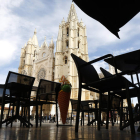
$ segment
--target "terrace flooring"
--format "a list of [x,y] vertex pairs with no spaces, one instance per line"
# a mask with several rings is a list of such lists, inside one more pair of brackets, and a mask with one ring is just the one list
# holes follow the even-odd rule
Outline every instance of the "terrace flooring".
[[0,140],[93,140],[91,139],[98,140],[140,140],[140,131],[139,133],[137,132],[138,124],[135,126],[136,132],[137,133],[132,135],[130,131],[130,127],[127,128],[122,131],[119,130],[119,124],[115,124],[114,126],[111,126],[111,124],[109,124],[109,128],[108,130],[104,127],[106,126],[101,126],[101,130],[99,131],[97,130],[97,126],[94,125],[88,126],[87,125],[83,126],[79,125],[79,132],[77,133],[75,133],[75,126],[59,126],[57,129],[56,124],[57,123],[47,123],[46,121],[44,124],[43,122],[41,127],[36,128],[34,122],[31,122],[34,126],[30,128],[22,127],[20,127],[20,123],[19,122],[15,122],[14,121],[12,129],[10,126],[7,127],[3,124],[2,128],[0,130]]

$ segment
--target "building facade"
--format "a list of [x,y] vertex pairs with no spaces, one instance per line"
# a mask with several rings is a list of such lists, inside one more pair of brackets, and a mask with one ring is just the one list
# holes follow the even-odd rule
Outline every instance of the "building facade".
[[[87,37],[86,30],[86,26],[84,25],[82,19],[80,22],[78,19],[76,11],[73,3],[72,2],[70,9],[67,20],[65,22],[64,18],[59,26],[58,37],[57,36],[55,56],[54,53],[54,43],[52,38],[51,42],[47,46],[46,37],[41,47],[39,47],[38,42],[37,36],[37,32],[35,29],[33,37],[28,40],[27,44],[24,45],[21,50],[20,64],[19,65],[18,72],[27,75],[32,76],[36,78],[34,84],[34,86],[38,86],[40,78],[41,79],[45,79],[58,82],[62,75],[66,76],[66,78],[71,82],[72,86],[71,98],[76,99],[78,98],[78,75],[76,67],[74,62],[71,56],[71,53],[73,53],[84,60],[88,62],[89,61],[88,52]],[[82,94],[82,100],[87,100],[97,98],[97,94],[83,89]],[[43,109],[45,113],[43,114],[49,114],[52,106],[50,105],[44,105]],[[114,72],[112,68],[109,69],[113,72]],[[49,107],[49,111],[47,111],[48,109]]]
[[[83,25],[82,19],[79,23],[78,18],[75,9],[74,4],[72,4],[69,12],[67,20],[65,22],[64,18],[59,26],[59,30],[56,44],[55,61],[55,75],[54,79],[55,81],[59,81],[60,77],[63,75],[65,75],[72,85],[71,99],[72,98],[77,99],[78,95],[78,75],[76,67],[74,62],[71,56],[71,53],[73,53],[81,58],[86,61],[89,61],[88,52],[87,41],[86,28],[87,27]],[[89,91],[87,91],[83,90],[82,96],[82,100],[89,99],[90,97]]]
[[[54,56],[54,45],[53,38],[48,46],[45,38],[44,42],[41,47],[39,47],[37,37],[37,33],[35,29],[33,37],[29,39],[29,41],[24,46],[21,50],[20,64],[18,69],[19,73],[25,74],[36,78],[34,85],[38,86],[39,81],[41,78],[53,81],[57,81],[58,82],[62,75],[66,76],[72,85],[72,89],[71,98],[75,98],[76,99],[78,95],[78,76],[76,68],[73,60],[70,54],[73,53],[86,61],[89,61],[88,52],[87,42],[86,27],[83,23],[82,20],[79,22],[74,5],[72,2],[68,16],[67,21],[64,20],[64,18],[59,26],[59,30],[57,39],[56,44],[56,51]],[[84,90],[82,95],[82,100],[89,99],[90,97],[90,92]]]

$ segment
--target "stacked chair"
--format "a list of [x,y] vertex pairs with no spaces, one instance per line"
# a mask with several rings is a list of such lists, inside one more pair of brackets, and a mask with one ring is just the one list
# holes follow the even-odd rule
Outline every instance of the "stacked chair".
[[[42,120],[42,106],[45,104],[53,104],[51,105],[55,104],[57,109],[57,101],[58,93],[60,89],[61,84],[56,82],[51,81],[42,79],[40,79],[40,80],[36,94],[36,96],[33,100],[32,102],[31,100],[29,104],[28,104],[25,102],[24,102],[21,104],[22,108],[25,108],[29,106],[35,106],[36,108],[36,118],[35,116],[36,123],[36,127],[38,127],[38,120],[40,119],[40,126],[41,126]],[[40,113],[38,111],[38,107],[40,106]],[[22,112],[23,116],[26,116],[26,113],[23,114]],[[39,113],[40,115],[40,118],[37,116],[39,116]]]
[[[86,125],[89,125],[90,124],[90,119],[89,114],[94,112],[95,113],[95,117],[94,121],[93,119],[91,123],[93,124],[93,122],[94,122],[97,120],[98,116],[98,108],[93,108],[91,103],[90,105],[88,102],[84,101],[82,101],[80,107],[80,112],[82,113],[81,118],[81,126],[83,124],[84,126],[84,113],[88,113],[88,124]],[[71,117],[71,122],[72,120],[73,112],[77,112],[78,102],[78,100],[70,99],[72,108]]]
[[[57,100],[59,89],[60,91],[61,84],[59,83],[47,80],[41,79],[40,80],[38,88],[37,87],[36,97],[31,100],[31,92],[34,87],[33,88],[33,84],[35,79],[36,78],[28,76],[13,72],[10,71],[8,74],[5,84],[0,86],[0,97],[1,113],[0,128],[4,122],[5,124],[6,122],[6,126],[10,124],[12,128],[12,122],[17,119],[21,122],[20,126],[22,125],[28,127],[33,126],[30,122],[30,106],[35,106],[36,108],[36,127],[38,127],[38,118],[39,120],[38,113],[38,106],[40,106],[40,125],[41,127],[42,113],[42,108],[43,104],[55,104],[57,110]],[[11,105],[12,106],[13,106],[12,112],[12,116],[9,118],[3,121],[3,116],[4,108],[5,104],[9,104],[9,108],[8,115],[9,115]],[[21,106],[21,114],[20,116],[19,109]],[[14,112],[14,108],[16,107],[16,112]]]
[[[101,103],[102,95],[103,93],[108,92],[107,118],[107,121],[106,128],[108,128],[109,109],[110,99],[110,92],[115,91],[122,90],[120,89],[125,89],[126,93],[126,96],[128,104],[130,121],[131,133],[135,133],[133,117],[131,106],[130,94],[129,89],[133,87],[138,93],[138,87],[134,84],[128,81],[126,78],[122,77],[123,73],[118,74],[116,69],[115,68],[116,74],[116,75],[108,77],[102,78],[104,79],[99,79],[98,73],[97,72],[92,64],[93,63],[97,62],[104,59],[108,57],[112,57],[112,59],[114,58],[113,55],[109,54],[96,59],[89,62],[87,62],[83,60],[77,56],[72,53],[71,55],[75,63],[77,69],[79,81],[78,101],[77,114],[76,119],[75,132],[78,132],[79,115],[80,111],[81,97],[82,88],[88,90],[93,91],[97,93],[99,93],[99,105],[98,130],[100,130],[101,118],[101,111],[102,101]],[[115,64],[115,59],[114,62]]]
[[[129,98],[127,97],[128,95],[126,94],[128,94],[126,90],[125,89],[121,90],[119,90],[111,92],[112,95],[116,96],[121,99],[121,103],[120,116],[120,130],[122,130],[130,125],[131,127],[131,122],[133,122],[133,124],[138,121],[140,120],[140,116],[138,115],[134,116],[133,114],[135,113],[132,111],[132,106],[127,105],[129,106],[127,107],[123,107],[123,100],[126,99],[127,99],[127,101],[128,103],[130,99],[134,97],[138,97],[139,99],[139,96],[140,92],[138,86],[137,88],[133,88],[129,89]],[[99,69],[101,70],[103,74],[106,78],[109,77],[113,76],[113,75],[104,69],[102,68]],[[124,125],[122,125],[122,120],[124,123]],[[139,105],[140,104],[137,104],[137,108]],[[128,115],[129,117],[131,119],[128,119]],[[132,119],[132,121],[129,120]],[[124,78],[123,76],[122,79]],[[136,110],[135,108],[134,110]],[[131,111],[131,115],[130,113]],[[124,111],[126,112],[123,112]]]
[[[45,104],[55,104],[56,106],[56,114],[57,112],[57,101],[58,93],[60,90],[61,84],[59,83],[47,80],[41,79],[38,87],[36,98],[36,128],[38,125],[38,102],[41,106],[40,115],[42,117],[42,105]],[[40,119],[40,125],[41,127],[41,122],[42,118],[41,117]],[[58,124],[58,119],[57,122]]]
[[[21,116],[19,114],[20,103],[23,101],[29,103],[30,101],[30,97],[32,88],[35,78],[33,77],[28,76],[13,72],[9,71],[6,81],[4,86],[2,95],[1,100],[1,116],[0,125],[1,127],[3,123],[7,123],[5,124],[7,125],[11,123],[15,120],[17,119],[21,121],[22,123],[28,127],[30,124],[30,117],[28,114],[28,121]],[[15,105],[16,109],[16,112],[14,116],[12,113],[12,117],[9,118],[3,121],[3,117],[4,107],[7,103],[13,104],[13,110]],[[28,105],[28,112],[30,112],[30,108]],[[13,111],[12,112],[13,114]]]

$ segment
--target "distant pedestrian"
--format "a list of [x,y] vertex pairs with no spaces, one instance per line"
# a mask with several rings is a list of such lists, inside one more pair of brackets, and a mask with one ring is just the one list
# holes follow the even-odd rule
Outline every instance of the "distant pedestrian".
[[41,116],[41,120],[44,124],[44,116]]
[[49,116],[49,120],[51,120],[51,113]]

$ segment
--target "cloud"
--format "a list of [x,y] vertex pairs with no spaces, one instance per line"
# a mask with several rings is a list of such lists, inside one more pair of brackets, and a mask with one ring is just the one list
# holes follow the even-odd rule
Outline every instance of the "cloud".
[[0,66],[3,66],[10,63],[11,61],[15,59],[15,55],[14,55],[16,52],[16,46],[15,48],[13,44],[12,46],[10,42],[7,42],[7,40],[1,40],[3,41],[0,40],[1,51],[0,52]]
[[95,68],[98,73],[101,73],[100,68],[101,67],[107,70],[109,69],[109,65],[103,61],[100,61],[96,63],[91,64],[95,67]]
[[0,30],[1,34],[0,35],[0,45],[1,49],[0,54],[0,66],[3,66],[9,64],[11,61],[16,59],[16,56],[18,56],[21,54],[16,54],[20,52],[16,49],[18,49],[18,45],[21,41],[21,39],[18,33],[18,30],[20,26],[18,23],[19,23],[19,19],[16,15],[12,14],[12,13],[11,9],[19,6],[22,2],[22,0],[17,0],[15,1],[10,0],[6,1],[3,1],[0,10],[0,17],[1,21],[0,26],[1,24]]
[[121,49],[113,51],[113,55],[115,56],[129,52],[134,51],[134,47],[129,47],[131,48]]
[[24,0],[13,0],[15,1],[11,0],[5,0],[7,1],[0,0],[1,6],[2,7],[7,7],[11,8],[15,7],[19,7],[20,5],[23,1]]
[[6,74],[2,75],[4,74],[0,74],[0,82],[1,84],[5,84],[6,79],[7,75]]

